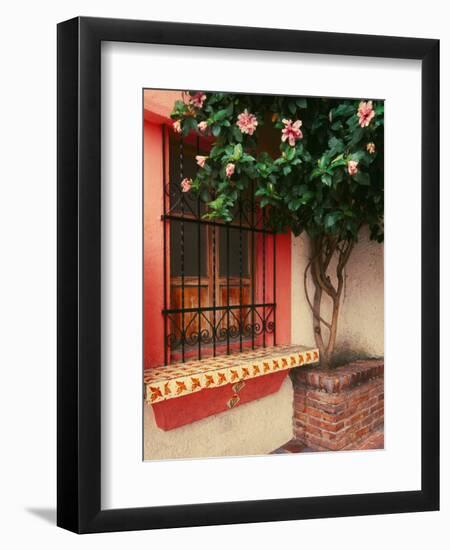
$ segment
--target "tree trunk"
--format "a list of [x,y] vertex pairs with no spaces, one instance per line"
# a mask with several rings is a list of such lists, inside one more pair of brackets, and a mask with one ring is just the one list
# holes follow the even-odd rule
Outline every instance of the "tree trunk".
[[[320,356],[320,364],[323,369],[331,367],[336,342],[341,298],[344,285],[344,269],[347,263],[354,245],[354,241],[340,241],[335,237],[327,235],[312,239],[312,254],[304,274],[304,284],[306,297],[313,314],[313,327],[315,340]],[[328,296],[332,303],[332,312],[330,321],[325,320],[322,313],[323,297]],[[310,273],[314,288],[313,303],[309,298],[307,285],[308,273]],[[336,283],[332,283],[329,273],[333,258],[336,262],[334,270]],[[324,329],[329,332],[324,337]]]

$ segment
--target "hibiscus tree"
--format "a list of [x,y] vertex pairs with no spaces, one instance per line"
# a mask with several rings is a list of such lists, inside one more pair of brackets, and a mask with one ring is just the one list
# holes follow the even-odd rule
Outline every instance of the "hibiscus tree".
[[[180,182],[183,191],[194,190],[208,206],[207,217],[231,221],[233,207],[242,195],[253,189],[260,207],[266,209],[270,225],[278,232],[290,230],[296,235],[306,232],[311,242],[311,254],[303,276],[306,297],[312,311],[315,341],[320,353],[322,366],[327,367],[332,363],[336,340],[341,299],[344,286],[345,269],[362,227],[366,225],[370,228],[370,239],[383,242],[384,187],[383,182],[383,139],[384,107],[382,101],[263,96],[195,91],[183,93],[183,100],[176,101],[172,114],[175,130],[186,135],[191,132],[213,136],[213,143],[209,156],[197,156],[199,168],[196,179]],[[325,319],[322,308],[326,298],[332,303],[331,318]],[[264,150],[270,134],[270,143],[279,140],[279,152]],[[311,297],[308,292],[308,280],[312,280],[314,292]]]

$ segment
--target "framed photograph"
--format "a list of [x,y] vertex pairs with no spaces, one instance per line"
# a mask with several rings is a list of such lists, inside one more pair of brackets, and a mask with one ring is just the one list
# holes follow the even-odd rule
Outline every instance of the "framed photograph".
[[58,24],[58,526],[81,533],[437,510],[439,505],[439,40],[81,17]]

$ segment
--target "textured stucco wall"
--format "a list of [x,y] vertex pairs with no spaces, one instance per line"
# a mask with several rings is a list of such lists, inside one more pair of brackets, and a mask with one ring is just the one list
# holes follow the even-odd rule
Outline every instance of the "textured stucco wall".
[[[368,230],[364,229],[361,233],[360,238],[353,251],[346,268],[346,281],[341,308],[336,347],[336,352],[344,356],[369,356],[378,357],[384,355],[384,246],[370,241],[368,237]],[[312,314],[305,298],[303,276],[310,252],[308,238],[303,235],[292,240],[292,342],[307,345],[314,345],[314,337],[312,327]],[[330,302],[324,304],[324,319],[330,319]],[[313,286],[309,285],[309,295],[313,297]]]
[[169,431],[164,431],[156,426],[151,405],[144,404],[144,459],[194,458],[220,456],[258,455],[267,454],[287,442],[292,436],[293,389],[291,380],[288,376],[278,392],[227,411]]

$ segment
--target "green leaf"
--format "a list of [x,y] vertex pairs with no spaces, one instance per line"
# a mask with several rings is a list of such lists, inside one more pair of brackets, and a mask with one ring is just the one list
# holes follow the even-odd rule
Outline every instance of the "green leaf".
[[328,144],[328,145],[330,149],[330,156],[332,156],[337,153],[342,153],[344,149],[344,143],[339,139],[334,136],[329,139]]
[[296,211],[302,204],[302,200],[299,198],[297,198],[290,201],[289,201],[288,205],[288,209],[292,211]]
[[341,212],[333,212],[326,215],[324,219],[324,227],[328,229],[332,227],[336,224],[336,222],[340,220],[342,216]]
[[331,163],[331,167],[333,170],[338,167],[341,166],[343,166],[347,164],[346,160],[344,160],[343,155],[342,153],[341,155],[339,155],[334,159],[333,159]]
[[246,153],[244,153],[242,157],[241,161],[245,163],[253,163],[255,160],[256,159],[252,156]]
[[294,147],[289,147],[286,151],[286,159],[289,161],[291,161],[294,157],[296,153],[296,151]]
[[310,178],[311,180],[321,175],[321,170],[317,168],[313,169],[310,175]]
[[332,185],[332,179],[331,175],[327,174],[323,174],[321,178],[322,183],[323,183],[329,187]]
[[222,155],[224,151],[224,148],[218,145],[214,145],[216,146],[213,146],[210,152],[210,156],[213,160],[214,159]]
[[361,141],[364,136],[365,132],[364,128],[359,127],[357,128],[356,128],[352,134],[349,144],[350,147],[355,145]]
[[322,115],[317,117],[316,117],[313,122],[311,128],[314,131],[320,128],[323,124],[326,118]]
[[348,160],[361,161],[366,155],[365,151],[359,150],[348,155]]
[[384,102],[377,102],[374,108],[376,116],[379,116],[384,114]]
[[229,182],[226,180],[222,180],[221,182],[220,180],[218,187],[218,191],[222,193],[223,192],[229,187]]
[[209,203],[209,207],[214,210],[218,210],[218,209],[222,208],[224,202],[224,198],[223,196],[219,196],[219,197]]
[[237,126],[234,125],[232,129],[232,134],[234,138],[237,142],[242,142],[243,138],[243,135]]
[[186,117],[183,122],[182,125],[183,135],[187,135],[188,134],[192,131],[197,129],[197,125],[196,120],[192,117]]
[[333,180],[335,185],[339,184],[344,178],[344,170],[341,168],[339,168],[335,170],[333,174]]
[[[217,122],[223,121],[226,118],[231,115],[233,110],[233,106],[231,104],[229,107],[220,110],[216,112],[213,116],[213,120]],[[231,106],[231,111],[230,113],[230,108]]]
[[353,179],[361,185],[368,186],[370,185],[370,177],[367,173],[359,171],[356,175],[353,176]]
[[205,203],[209,203],[211,201],[211,197],[210,193],[206,190],[203,190],[200,195],[200,199]]
[[298,186],[296,186],[293,188],[293,192],[297,195],[301,195],[308,191],[308,187],[306,184],[302,184]]
[[183,112],[185,109],[185,105],[183,101],[181,100],[176,100],[174,106],[174,110],[176,111]]
[[221,131],[221,127],[218,125],[214,124],[212,127],[212,134],[216,137],[218,137],[220,135]]
[[301,197],[302,203],[305,204],[315,197],[315,193],[311,191],[306,191],[308,192],[303,193]]
[[227,113],[227,117],[231,117],[233,114],[234,109],[234,105],[233,102],[230,102],[226,109]]
[[235,160],[239,160],[242,157],[243,151],[242,145],[240,143],[234,146],[233,156]]
[[319,165],[320,170],[325,170],[329,163],[329,159],[330,160],[327,154],[323,154],[320,158],[318,162],[318,167]]
[[307,108],[307,99],[305,98],[298,98],[296,101],[297,107],[302,108]]
[[347,118],[346,122],[347,126],[351,127],[355,127],[358,123],[358,117],[356,113],[354,114],[348,118]]
[[355,112],[355,108],[351,105],[348,103],[342,103],[336,107],[333,111],[333,118],[335,118],[341,116],[349,116],[353,113]]

